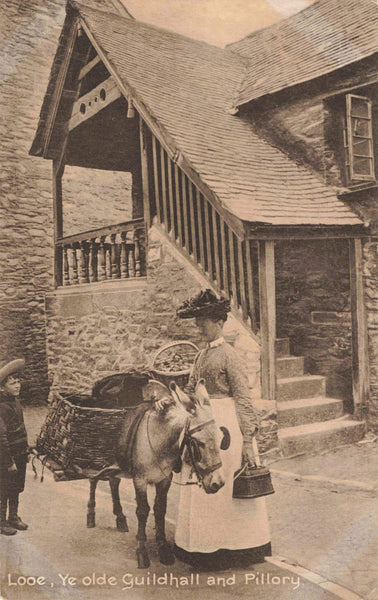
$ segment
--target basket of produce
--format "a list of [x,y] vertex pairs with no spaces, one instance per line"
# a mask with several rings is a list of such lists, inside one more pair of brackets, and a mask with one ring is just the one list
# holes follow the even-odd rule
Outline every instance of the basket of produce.
[[168,386],[172,380],[183,389],[188,382],[189,376],[195,357],[198,352],[197,346],[191,342],[187,341],[177,341],[166,344],[159,349],[154,356],[152,361],[151,370],[154,376],[163,383]]

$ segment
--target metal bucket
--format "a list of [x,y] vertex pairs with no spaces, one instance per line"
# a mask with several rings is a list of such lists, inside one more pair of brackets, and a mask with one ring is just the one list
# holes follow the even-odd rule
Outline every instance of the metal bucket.
[[269,469],[261,464],[258,452],[257,442],[253,437],[252,444],[255,457],[255,465],[253,466],[246,464],[239,469],[234,475],[233,496],[235,498],[255,498],[275,493],[272,483]]
[[234,476],[233,495],[234,498],[255,498],[275,493],[274,492],[270,472],[268,468],[263,466],[257,466],[253,467],[249,467],[243,468],[236,472]]

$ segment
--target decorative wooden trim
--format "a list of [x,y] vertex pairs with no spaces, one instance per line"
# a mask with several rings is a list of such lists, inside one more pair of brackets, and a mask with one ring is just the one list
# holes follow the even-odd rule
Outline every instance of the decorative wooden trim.
[[152,134],[152,151],[153,161],[154,181],[155,197],[156,211],[156,215],[159,223],[161,223],[161,210],[159,182],[158,171],[158,141],[156,137]]
[[84,65],[80,71],[78,76],[78,80],[80,81],[96,66],[102,61],[98,55],[95,57],[89,62],[85,65]]
[[160,165],[161,181],[163,212],[163,224],[168,234],[169,230],[168,214],[167,203],[168,203],[167,194],[166,168],[165,151],[164,149],[160,144],[159,148],[160,154]]
[[165,149],[169,157],[178,164],[185,174],[191,181],[201,191],[204,196],[214,207],[224,219],[228,225],[240,239],[244,239],[244,229],[241,220],[228,210],[224,208],[214,192],[202,179],[187,159],[183,156],[168,132],[153,118],[142,100],[134,89],[123,81],[114,70],[113,66],[85,22],[81,17],[80,22],[86,34],[106,67],[116,81],[125,98],[132,98],[134,106],[147,124],[151,132]]
[[247,239],[245,242],[246,268],[247,280],[247,285],[249,304],[249,315],[251,322],[251,327],[254,332],[257,328],[256,323],[256,311],[254,298],[255,298],[254,292],[253,281],[253,270],[251,256],[251,242]]
[[63,235],[63,217],[62,194],[62,179],[64,168],[54,160],[53,162],[52,176],[53,194],[53,209],[54,231],[54,280],[56,288],[63,285],[63,255],[62,248],[57,245],[57,240]]
[[139,227],[143,227],[144,221],[143,217],[138,219],[136,219],[102,228],[91,230],[77,234],[69,236],[61,237],[57,239],[56,244],[62,246],[67,245],[71,245],[75,243],[90,239],[94,239],[102,237],[106,237],[114,233],[118,233],[122,231],[132,231]]
[[351,303],[352,329],[352,368],[353,388],[354,414],[359,418],[364,417],[369,396],[369,368],[368,345],[367,329],[364,298],[364,291],[362,269],[362,247],[361,240],[357,239],[352,239],[349,243],[350,277]]
[[220,259],[219,240],[218,236],[219,234],[217,224],[217,213],[215,209],[211,206],[209,206],[209,210],[211,211],[212,215],[213,232],[214,246],[215,265],[216,273],[216,278],[219,289],[221,289],[221,270]]
[[212,208],[211,204],[204,198],[204,217],[205,221],[206,243],[206,249],[208,268],[208,273],[212,281],[214,278],[214,268],[211,249],[212,242],[210,230],[210,222],[211,216],[209,212]]
[[[196,261],[198,261],[197,245],[196,228],[196,222],[194,206],[193,184],[188,178],[189,198],[189,203],[190,225],[191,236],[192,248],[192,253]],[[203,269],[204,269],[204,265],[201,265]]]
[[246,238],[253,240],[268,240],[291,239],[321,239],[325,238],[330,239],[361,238],[372,236],[369,228],[363,225],[327,226],[317,227],[304,225],[300,226],[291,226],[279,225],[261,226],[245,223]]
[[168,156],[167,163],[167,172],[168,192],[170,215],[170,233],[176,241],[177,238],[176,224],[175,215],[175,206],[173,194],[173,163]]
[[222,217],[220,217],[221,248],[222,260],[223,284],[223,289],[228,297],[229,296],[229,292],[228,269],[228,262],[226,242],[225,223]]
[[[201,207],[201,200],[202,200],[200,192],[195,187],[195,195],[197,206],[197,219],[198,223],[199,241],[199,260],[205,272],[205,261],[204,242],[204,238],[205,232],[203,224],[202,212]],[[203,202],[206,202],[205,198]]]
[[48,158],[48,150],[54,125],[58,110],[59,104],[68,70],[76,40],[77,33],[79,28],[79,23],[78,19],[75,19],[72,24],[67,45],[66,53],[60,67],[53,93],[50,105],[50,109],[46,119],[45,132],[43,140],[43,157]]
[[150,227],[151,223],[150,194],[149,193],[149,175],[148,152],[148,144],[147,129],[143,120],[139,115],[140,146],[141,152],[141,160],[142,182],[143,203],[144,219],[147,226]]
[[180,181],[181,175],[178,167],[175,163],[174,166],[175,190],[176,198],[177,218],[178,232],[178,236],[179,244],[183,247],[183,239],[184,231],[182,217],[181,203],[182,197],[180,193]]
[[261,356],[261,390],[263,399],[274,400],[276,391],[275,347],[276,331],[276,309],[274,242],[272,241],[259,241],[259,271],[260,313]]
[[189,223],[188,205],[187,190],[187,184],[190,185],[190,183],[186,175],[183,172],[181,175],[181,185],[183,204],[183,217],[184,225],[185,243],[185,247],[187,251],[188,255],[190,255],[190,246]]
[[95,115],[104,108],[112,103],[122,95],[115,81],[112,77],[110,77],[81,97],[74,103],[71,117],[68,124],[68,130],[70,131]]
[[246,298],[245,283],[244,267],[243,252],[243,244],[238,238],[237,240],[238,267],[239,271],[239,285],[241,301],[241,306],[244,320],[247,320],[248,316],[248,311]]
[[239,307],[238,306],[237,285],[235,269],[235,260],[234,241],[233,237],[234,235],[233,231],[229,228],[228,229],[229,254],[230,260],[230,266],[229,264],[231,279],[231,290],[232,296],[231,301],[235,308]]

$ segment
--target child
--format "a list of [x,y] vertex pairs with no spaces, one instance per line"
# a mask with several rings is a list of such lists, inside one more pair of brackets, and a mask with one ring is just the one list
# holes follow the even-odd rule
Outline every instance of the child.
[[[0,533],[4,535],[14,535],[19,530],[25,530],[29,527],[18,515],[19,494],[24,490],[26,466],[28,458],[28,444],[22,409],[19,399],[20,387],[20,381],[19,372],[24,368],[25,362],[21,358],[10,362],[0,369]],[[7,521],[7,509],[9,505],[9,516]]]

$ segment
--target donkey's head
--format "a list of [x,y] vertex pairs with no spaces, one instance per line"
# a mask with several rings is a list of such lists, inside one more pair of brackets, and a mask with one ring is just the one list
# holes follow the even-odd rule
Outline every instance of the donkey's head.
[[186,447],[186,451],[183,458],[191,463],[200,482],[203,486],[206,493],[215,493],[225,484],[220,453],[220,431],[213,417],[212,411],[208,395],[204,384],[204,380],[200,380],[197,384],[194,394],[190,399],[178,386],[171,382],[170,388],[172,393],[190,414],[187,424],[184,436],[184,440]]

